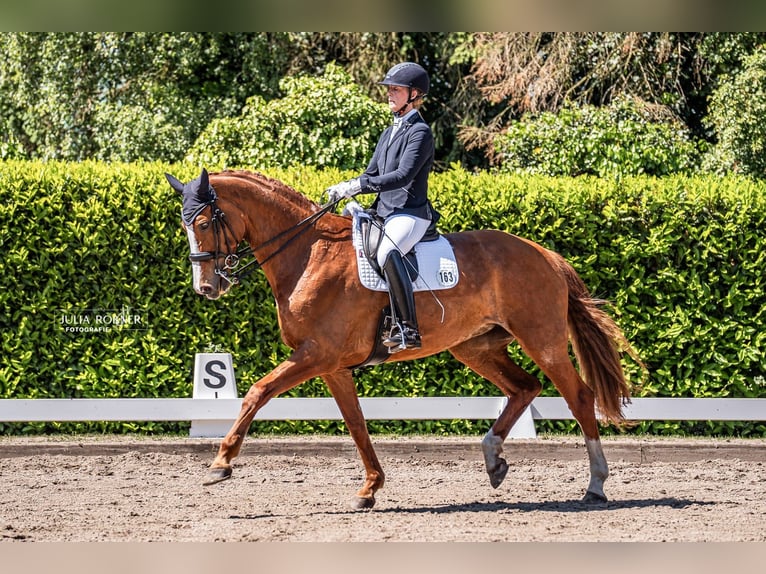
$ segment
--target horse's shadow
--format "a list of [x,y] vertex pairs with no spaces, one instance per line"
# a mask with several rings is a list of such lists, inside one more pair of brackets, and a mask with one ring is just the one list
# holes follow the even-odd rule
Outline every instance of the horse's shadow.
[[604,503],[586,503],[579,500],[556,500],[536,502],[480,502],[442,505],[438,506],[405,508],[401,507],[379,509],[374,512],[390,513],[425,513],[482,512],[514,511],[523,512],[561,512],[572,513],[616,510],[621,509],[658,507],[681,509],[695,505],[711,505],[715,502],[700,501],[674,498],[661,498],[659,499],[630,499],[609,501]]
[[[479,513],[486,512],[555,512],[572,513],[616,510],[638,508],[663,508],[682,509],[692,506],[706,506],[715,505],[715,502],[673,498],[662,498],[658,499],[629,499],[609,501],[604,503],[586,503],[579,500],[556,500],[536,502],[479,502],[430,506],[377,508],[370,511],[385,514],[443,514],[469,512]],[[319,511],[308,513],[308,516],[321,515],[343,515],[356,514],[360,511],[350,510],[339,511]],[[247,515],[231,515],[230,519],[247,519],[272,518],[279,516],[274,514],[249,514]]]

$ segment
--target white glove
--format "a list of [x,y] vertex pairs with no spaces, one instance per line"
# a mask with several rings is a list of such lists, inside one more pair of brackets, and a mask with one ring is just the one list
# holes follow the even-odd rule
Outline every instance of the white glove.
[[358,178],[354,178],[331,186],[326,190],[328,197],[330,203],[337,201],[344,198],[350,198],[362,191],[361,190],[361,184]]
[[345,206],[342,212],[342,215],[348,215],[354,217],[357,213],[365,211],[359,203],[354,200],[350,200]]

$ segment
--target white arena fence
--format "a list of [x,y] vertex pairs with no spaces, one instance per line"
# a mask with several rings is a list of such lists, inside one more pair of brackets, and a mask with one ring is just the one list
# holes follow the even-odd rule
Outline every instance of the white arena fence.
[[[1,399],[0,404],[0,422],[128,421],[158,421],[235,420],[243,399]],[[411,420],[496,419],[505,405],[506,397],[389,397],[369,398],[361,397],[360,401],[364,415],[368,420]],[[624,409],[627,420],[710,421],[766,421],[766,399],[725,399],[635,398]],[[268,402],[255,416],[255,420],[342,420],[341,414],[333,398],[276,398]],[[563,398],[556,397],[537,397],[529,409],[534,420],[558,420],[575,419]]]
[[[103,399],[0,399],[0,422],[132,421],[234,420],[239,412],[242,399],[156,398],[111,398]],[[415,397],[405,398],[391,397],[363,398],[359,400],[367,420],[412,420],[495,419],[507,403],[505,397]],[[631,403],[625,406],[624,411],[628,420],[717,421],[766,421],[766,399],[726,398],[633,398]],[[274,398],[255,415],[255,420],[342,420],[341,415],[333,398]],[[534,420],[565,420],[574,418],[564,400],[558,397],[537,397],[529,408]]]
[[[197,353],[195,357],[193,398],[124,398],[22,399],[0,399],[0,422],[147,421],[191,421],[191,437],[217,437],[225,434],[239,413],[242,398],[238,398],[231,353]],[[505,407],[506,397],[364,397],[359,399],[364,415],[369,420],[410,420],[495,419]],[[706,421],[766,421],[766,399],[751,398],[635,398],[623,409],[628,420]],[[255,420],[343,420],[333,398],[274,398],[255,415]],[[574,418],[563,397],[537,397],[523,414],[510,433],[511,438],[536,438],[534,420],[565,420]]]
[[[241,405],[241,398],[112,398],[104,399],[0,399],[0,422],[57,421],[192,421],[192,436],[223,436],[237,415]],[[363,398],[359,400],[367,420],[435,420],[458,419],[495,419],[506,404],[506,397],[463,397]],[[635,420],[671,420],[766,421],[766,399],[724,398],[635,398],[625,408],[626,419]],[[267,403],[256,415],[255,420],[342,420],[333,398],[276,398]],[[531,438],[535,437],[533,420],[562,420],[574,418],[564,400],[558,397],[537,397],[512,432],[511,438]]]

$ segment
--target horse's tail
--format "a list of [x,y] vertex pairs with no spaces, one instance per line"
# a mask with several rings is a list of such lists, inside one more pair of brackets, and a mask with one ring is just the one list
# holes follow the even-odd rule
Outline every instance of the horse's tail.
[[573,350],[585,382],[594,393],[597,407],[602,419],[618,426],[625,426],[625,420],[622,407],[630,402],[631,386],[624,376],[620,355],[623,351],[630,356],[645,370],[644,365],[614,320],[600,308],[606,301],[592,298],[585,284],[571,265],[559,256],[559,267],[565,277],[568,287],[568,323]]

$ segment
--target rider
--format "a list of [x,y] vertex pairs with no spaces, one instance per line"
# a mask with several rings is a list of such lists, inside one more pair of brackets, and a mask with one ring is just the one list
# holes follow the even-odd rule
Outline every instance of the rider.
[[352,197],[359,193],[378,193],[370,209],[383,219],[383,239],[378,249],[377,260],[386,280],[391,298],[395,306],[395,315],[399,319],[384,342],[391,352],[422,347],[417,322],[412,284],[408,275],[403,258],[422,238],[428,229],[440,216],[427,198],[428,178],[434,159],[434,141],[431,129],[420,114],[419,109],[430,86],[429,74],[419,65],[411,62],[403,62],[392,67],[379,84],[387,86],[388,105],[393,114],[393,124],[383,132],[367,168],[360,176],[334,185],[327,189],[330,201]]

